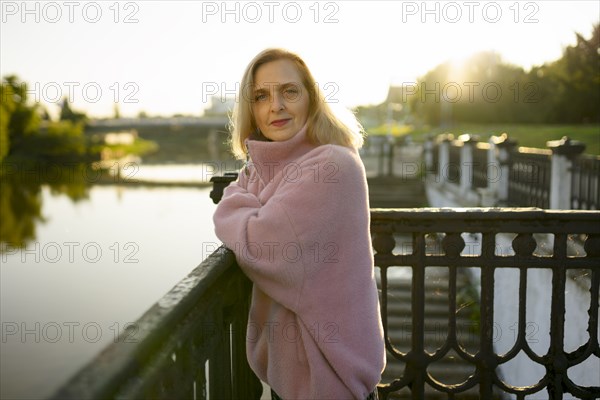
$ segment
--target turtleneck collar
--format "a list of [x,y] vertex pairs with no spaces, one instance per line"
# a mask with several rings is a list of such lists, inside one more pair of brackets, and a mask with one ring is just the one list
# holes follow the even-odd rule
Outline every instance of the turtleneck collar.
[[276,174],[288,165],[318,146],[310,141],[307,135],[307,124],[305,124],[294,136],[287,140],[283,141],[269,141],[246,139],[245,143],[251,160],[249,168],[256,168],[258,174],[265,183],[273,179]]

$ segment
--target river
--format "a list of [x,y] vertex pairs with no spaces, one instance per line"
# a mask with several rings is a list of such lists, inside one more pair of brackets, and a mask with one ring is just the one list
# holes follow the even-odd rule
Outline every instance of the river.
[[[209,196],[210,188],[151,187],[112,185],[88,185],[82,188],[40,184],[32,189],[19,184],[2,183],[2,224],[15,244],[22,240],[23,247],[3,247],[0,272],[2,340],[0,353],[1,399],[34,399],[47,397],[119,334],[206,257],[218,244],[213,228],[212,217],[215,207]],[[162,168],[154,166],[139,175],[151,179],[157,175],[173,176],[174,166]],[[191,167],[179,169],[188,174]]]

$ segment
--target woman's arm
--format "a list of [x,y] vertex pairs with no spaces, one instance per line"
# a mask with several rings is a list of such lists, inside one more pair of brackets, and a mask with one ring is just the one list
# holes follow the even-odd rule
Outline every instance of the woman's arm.
[[295,311],[306,275],[314,273],[322,262],[335,261],[335,252],[339,246],[330,236],[336,232],[337,217],[334,212],[338,202],[332,199],[353,197],[357,193],[344,193],[344,183],[340,178],[339,163],[331,159],[333,146],[321,146],[312,156],[298,162],[299,172],[290,177],[280,177],[275,191],[269,198],[265,195],[271,188],[260,193],[258,197],[244,189],[237,183],[233,183],[226,189],[214,215],[215,230],[217,235],[236,255],[239,264],[252,281],[265,293],[287,308]]
[[287,308],[294,310],[297,304],[299,291],[302,284],[303,270],[301,259],[291,253],[298,248],[298,240],[285,211],[278,202],[278,196],[274,196],[262,205],[255,194],[249,192],[235,181],[225,189],[224,194],[213,217],[216,235],[230,249],[235,253],[238,263],[247,275],[262,291]]

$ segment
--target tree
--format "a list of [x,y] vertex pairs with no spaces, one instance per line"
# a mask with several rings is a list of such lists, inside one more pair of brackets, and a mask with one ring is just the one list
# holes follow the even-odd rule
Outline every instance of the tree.
[[533,67],[529,72],[525,72],[521,67],[510,65],[502,61],[498,54],[486,52],[476,54],[469,59],[462,70],[456,70],[447,62],[439,65],[419,79],[417,93],[409,98],[410,107],[422,121],[435,125],[439,125],[449,119],[454,122],[495,123],[600,123],[600,24],[595,24],[590,39],[585,39],[581,34],[576,33],[577,43],[564,49],[562,57],[556,61]]
[[524,100],[518,98],[527,76],[524,70],[520,67],[504,63],[499,54],[492,52],[482,52],[474,55],[467,60],[462,68],[456,68],[450,62],[442,63],[419,79],[415,94],[410,97],[410,109],[414,110],[421,119],[430,124],[437,125],[454,122],[472,122],[476,123],[497,122],[527,122],[528,116],[520,105]]
[[70,121],[74,123],[78,123],[80,122],[85,123],[87,120],[87,116],[83,113],[77,112],[71,109],[70,103],[68,99],[64,97],[61,107],[60,117],[60,121]]
[[1,101],[0,106],[0,163],[5,158],[9,151],[10,144],[9,133],[9,124],[10,118],[15,108],[15,102],[12,95],[12,92],[6,84],[3,81],[0,87],[0,97]]
[[582,123],[600,123],[600,24],[596,24],[593,28],[591,38],[586,40],[581,34],[576,33],[577,43],[573,46],[565,47],[562,58],[542,68],[547,81],[546,84],[553,87],[557,100],[552,111],[552,117],[559,122]]
[[19,81],[18,77],[11,75],[4,78],[2,82],[1,96],[2,122],[0,122],[0,145],[3,145],[0,154],[2,159],[12,151],[23,146],[24,139],[39,132],[40,118],[36,105],[30,106],[27,103],[27,83]]
[[[29,105],[27,95],[27,84],[20,81],[16,76],[12,75],[3,79],[0,91],[0,161],[12,156],[30,161],[41,162],[82,161],[87,153],[85,137],[83,131],[86,118],[85,114],[76,112],[71,109],[67,100],[65,98],[61,111],[61,121],[57,122],[50,121],[46,110],[37,104]],[[48,123],[43,129],[39,129],[41,119],[47,119]]]

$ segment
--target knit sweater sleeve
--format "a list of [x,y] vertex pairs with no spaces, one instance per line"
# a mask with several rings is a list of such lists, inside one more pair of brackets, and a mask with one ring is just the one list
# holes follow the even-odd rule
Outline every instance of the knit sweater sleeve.
[[244,182],[234,182],[225,189],[222,199],[219,203],[213,217],[217,237],[230,249],[235,253],[238,263],[248,277],[266,294],[290,310],[296,310],[299,295],[303,280],[303,266],[297,237],[287,213],[281,205],[281,201],[299,185],[289,185],[282,183],[278,193],[269,198],[262,194],[256,194],[244,187]]
[[257,194],[235,182],[225,189],[223,197],[218,205],[213,218],[217,237],[235,253],[239,265],[250,279],[267,295],[290,310],[296,312],[305,280],[316,272],[323,263],[327,265],[336,261],[340,238],[336,237],[338,216],[336,209],[340,203],[331,202],[333,196],[348,197],[350,188],[342,188],[343,182],[339,181],[339,165],[331,160],[332,146],[323,146],[307,157],[298,161],[293,169],[287,169],[284,176]]

